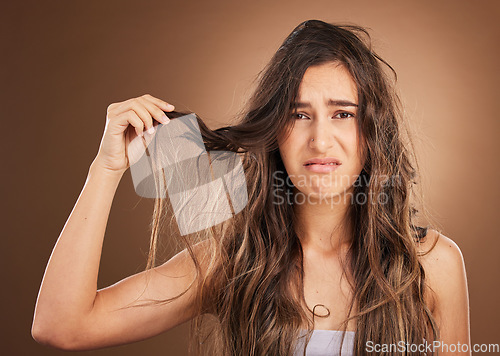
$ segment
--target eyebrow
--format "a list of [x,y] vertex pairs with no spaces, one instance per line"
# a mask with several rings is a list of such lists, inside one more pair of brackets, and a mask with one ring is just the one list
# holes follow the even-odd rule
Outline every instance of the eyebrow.
[[[358,105],[352,102],[345,100],[337,100],[329,99],[327,103],[328,106],[332,106],[351,107],[358,107]],[[310,108],[311,104],[308,102],[294,102],[293,104],[292,102],[292,107],[297,108]]]

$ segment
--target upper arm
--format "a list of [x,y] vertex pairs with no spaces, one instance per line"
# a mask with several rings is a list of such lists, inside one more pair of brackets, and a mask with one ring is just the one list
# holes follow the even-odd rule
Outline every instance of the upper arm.
[[[433,313],[440,330],[440,343],[449,345],[468,344],[470,350],[470,330],[469,301],[467,281],[464,259],[460,249],[454,241],[442,234],[436,232],[438,240],[433,250],[427,255],[423,257],[422,262],[425,270],[429,285],[434,292],[435,302]],[[449,354],[457,355],[461,353],[454,352]],[[470,352],[462,353],[470,355]],[[448,353],[443,352],[444,356]],[[447,351],[440,348],[439,350]]]
[[[186,248],[162,265],[126,278],[111,286],[98,290],[92,311],[80,327],[82,329],[70,344],[72,349],[91,349],[128,343],[145,339],[166,331],[191,319],[196,316],[196,312],[194,302],[197,291],[196,270],[191,257]],[[152,300],[162,300],[175,297],[184,292],[186,293],[170,302],[162,304],[146,303]],[[194,252],[198,257],[201,248],[206,248],[207,241],[202,241],[194,246]],[[131,306],[140,304],[143,306]]]

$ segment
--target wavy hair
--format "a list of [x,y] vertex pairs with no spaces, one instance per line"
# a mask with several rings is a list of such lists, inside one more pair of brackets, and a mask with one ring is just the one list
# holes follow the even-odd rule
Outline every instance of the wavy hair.
[[[296,351],[302,325],[307,325],[306,344],[312,334],[315,313],[306,306],[304,295],[303,251],[295,229],[293,205],[276,203],[276,197],[285,199],[290,188],[275,190],[279,180],[286,180],[287,174],[278,149],[277,137],[290,127],[291,115],[302,77],[308,67],[334,61],[348,69],[357,86],[359,105],[357,116],[362,147],[366,154],[366,162],[354,186],[354,196],[363,196],[363,202],[353,198],[345,220],[353,233],[348,251],[348,263],[343,262],[343,271],[351,276],[352,297],[347,318],[342,325],[345,332],[348,320],[355,320],[354,351],[356,355],[366,354],[365,345],[369,339],[375,344],[396,344],[403,339],[405,343],[416,344],[437,339],[439,331],[424,297],[426,282],[424,270],[419,260],[418,247],[430,226],[418,227],[415,221],[418,210],[416,209],[418,166],[410,133],[403,116],[402,106],[394,86],[397,76],[393,68],[372,50],[370,36],[365,28],[353,25],[337,25],[317,20],[308,20],[299,24],[285,40],[258,77],[257,87],[235,124],[211,130],[196,116],[207,151],[218,150],[237,152],[241,158],[247,183],[248,205],[232,218],[215,226],[181,238],[196,267],[198,293],[196,297],[197,316],[191,322],[191,351],[213,355],[291,355]],[[152,223],[151,243],[147,269],[155,266],[160,225],[173,210],[167,199],[156,199]],[[199,254],[193,251],[194,242],[210,242]],[[165,188],[165,175],[158,174],[154,177],[158,188]],[[383,203],[374,198],[382,195],[388,198]],[[188,113],[174,112],[168,116],[177,117]],[[401,352],[386,352],[379,355],[395,355]],[[157,302],[166,303],[177,297]]]

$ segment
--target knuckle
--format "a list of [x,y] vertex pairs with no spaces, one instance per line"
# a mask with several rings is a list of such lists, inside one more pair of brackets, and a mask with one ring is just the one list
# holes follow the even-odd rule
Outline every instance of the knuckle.
[[136,99],[138,103],[139,103],[144,106],[146,105],[147,101],[147,99],[143,96],[140,97]]
[[132,106],[137,102],[137,98],[131,98],[126,101],[124,101],[122,105],[125,106],[129,108]]
[[166,116],[165,112],[163,110],[159,109],[157,110],[159,111],[157,111],[155,116],[158,118],[163,118],[161,117]]
[[130,110],[128,111],[127,112],[127,117],[134,121],[137,121],[138,119],[137,115],[134,111]]
[[108,105],[106,112],[107,110],[107,114],[108,113],[113,110],[116,106],[118,104],[114,103],[110,103],[112,104]]
[[122,114],[125,119],[131,123],[135,123],[135,118],[132,111],[127,111]]

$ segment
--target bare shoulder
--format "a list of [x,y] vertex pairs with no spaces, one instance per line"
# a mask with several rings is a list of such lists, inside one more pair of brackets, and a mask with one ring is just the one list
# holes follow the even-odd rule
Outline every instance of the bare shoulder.
[[465,267],[463,255],[458,245],[452,239],[437,231],[430,229],[425,237],[419,245],[417,249],[420,261],[424,269],[427,284],[433,293],[429,298],[431,310],[435,311],[436,307],[443,303],[443,299],[451,293],[460,289],[463,284],[465,277]]
[[417,249],[421,255],[420,260],[426,271],[431,274],[438,275],[443,273],[443,271],[449,271],[459,267],[460,269],[463,265],[463,256],[459,247],[452,239],[437,231],[432,229],[430,229],[425,237],[419,245]]

